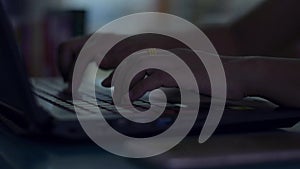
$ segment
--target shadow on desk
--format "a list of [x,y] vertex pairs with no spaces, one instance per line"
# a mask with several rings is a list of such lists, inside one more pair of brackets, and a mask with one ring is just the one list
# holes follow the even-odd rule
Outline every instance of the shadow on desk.
[[[126,169],[138,169],[140,168],[129,162],[128,163],[128,159],[119,157],[111,154],[103,150],[95,144],[90,142],[76,143],[59,142],[42,140],[37,141],[32,139],[16,136],[6,131],[2,126],[0,134],[0,139],[1,153],[0,160],[3,159],[3,163],[5,163],[9,166],[14,169],[47,169],[45,168],[54,169],[100,169],[98,168],[111,169],[119,168]],[[4,168],[0,166],[1,169]]]
[[[295,169],[300,168],[300,124],[291,129],[285,129],[260,132],[232,134],[215,135],[208,141],[202,144],[199,144],[196,139],[187,139],[177,147],[173,148],[171,151],[160,156],[149,159],[150,163],[161,167],[174,169],[193,168],[248,168],[268,168],[277,169],[282,168],[286,169],[287,167]],[[146,152],[146,148],[140,148],[140,150],[144,149]],[[163,141],[167,143],[167,140]],[[133,144],[131,148],[134,148]],[[136,146],[135,149],[139,149]]]
[[[300,168],[300,152],[300,123],[291,129],[276,130],[267,132],[261,132],[238,134],[221,134],[215,135],[207,142],[203,144],[199,144],[196,137],[190,137],[186,139],[180,144],[167,153],[156,157],[139,160],[132,160],[113,155],[103,150],[93,143],[89,142],[75,143],[48,141],[41,141],[16,136],[1,128],[0,137],[1,155],[0,162],[1,168],[24,169],[43,169],[47,168],[56,169],[92,169],[96,168],[113,169],[117,168],[128,169],[169,168],[175,169],[188,168],[248,168],[284,168],[288,167],[293,169]],[[128,146],[134,151],[147,151],[147,147],[137,147],[128,143]],[[169,140],[162,140],[156,143],[165,146]]]

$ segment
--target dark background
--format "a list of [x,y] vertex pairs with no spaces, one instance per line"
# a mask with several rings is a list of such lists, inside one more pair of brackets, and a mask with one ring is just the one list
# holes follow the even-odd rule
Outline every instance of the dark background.
[[128,14],[139,12],[154,11],[164,12],[174,14],[184,18],[190,21],[201,28],[209,37],[221,55],[233,55],[237,56],[254,55],[280,57],[292,57],[296,58],[300,57],[300,9],[300,0],[222,0],[150,0],[53,0],[3,0],[13,22],[20,48],[25,59],[29,74],[32,76],[57,76],[58,74],[56,63],[57,48],[60,43],[74,37],[86,34],[92,33],[108,22]]

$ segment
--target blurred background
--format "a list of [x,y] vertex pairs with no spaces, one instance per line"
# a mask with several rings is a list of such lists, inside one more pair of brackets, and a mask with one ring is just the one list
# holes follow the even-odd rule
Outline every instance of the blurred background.
[[56,76],[59,74],[57,70],[56,63],[57,48],[60,43],[74,37],[92,33],[104,25],[122,16],[138,12],[155,11],[170,13],[185,18],[201,28],[211,40],[221,55],[260,55],[280,57],[300,57],[300,26],[299,28],[300,17],[299,8],[300,4],[298,0],[218,0],[3,0],[13,22],[21,51],[25,58],[27,67],[31,76]]

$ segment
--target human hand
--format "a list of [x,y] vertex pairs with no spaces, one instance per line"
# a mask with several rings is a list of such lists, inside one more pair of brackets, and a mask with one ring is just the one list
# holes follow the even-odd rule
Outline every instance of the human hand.
[[[129,91],[130,99],[135,100],[142,96],[147,92],[163,87],[172,88],[176,88],[179,86],[175,80],[168,72],[172,72],[176,75],[177,79],[182,82],[181,87],[186,90],[192,90],[193,92],[192,79],[194,77],[187,76],[188,74],[184,71],[184,67],[172,64],[168,58],[162,59],[163,56],[161,55],[154,56],[150,54],[146,50],[142,52],[139,52],[139,56],[129,62],[125,62],[125,66],[117,73],[115,71],[110,74],[110,76],[105,79],[102,84],[106,87],[111,87],[114,85],[113,80],[113,76],[120,81],[124,82],[129,79],[133,71],[137,67],[146,67],[154,64],[151,62],[157,62],[156,57],[160,57],[161,59],[158,61],[163,63],[162,70],[154,69],[147,69],[140,72],[133,78],[130,84]],[[247,71],[247,59],[240,58],[226,57],[222,57],[224,69],[227,75],[227,96],[229,99],[238,100],[244,98],[246,95],[244,81],[240,73]],[[192,71],[198,86],[198,90],[200,94],[211,95],[211,91],[210,80],[206,70],[204,66],[198,58],[192,57],[193,53],[191,50],[183,49],[173,49],[169,51],[180,56],[185,62]],[[126,91],[129,89],[124,89],[121,91]]]
[[[153,34],[148,34],[128,37],[127,39],[125,35],[113,34],[97,34],[93,35],[96,37],[98,36],[107,41],[103,44],[99,44],[99,51],[101,51],[101,48],[105,48],[106,43],[112,41],[116,39],[121,39],[123,38],[126,39],[116,44],[106,55],[103,59],[99,66],[100,69],[108,70],[112,70],[116,68],[120,64],[124,58],[133,53],[140,50],[150,48],[160,48],[165,50],[183,47],[181,43],[174,42],[173,40],[165,36],[161,36]],[[73,39],[61,44],[59,47],[58,56],[58,67],[61,74],[65,82],[71,82],[69,87],[71,90],[72,83],[75,87],[79,87],[80,82],[81,78],[78,78],[79,80],[75,82],[72,82],[72,75],[75,63],[80,52],[84,45],[90,37],[86,35],[85,37],[81,37]],[[96,56],[95,58],[86,58],[87,62],[92,62],[97,60]],[[83,63],[87,66],[88,63]],[[78,77],[83,76],[82,74]]]
[[[177,84],[169,74],[160,70],[152,69],[148,69],[137,74],[130,86],[130,95],[132,99],[137,99],[148,91],[161,87],[177,87]],[[150,48],[153,41],[149,41],[143,40],[143,37],[134,37],[129,41],[133,43],[120,43],[108,52],[106,56],[100,64],[98,68],[112,70],[116,69],[121,62],[130,54],[148,47]],[[221,57],[227,78],[228,86],[227,84],[228,97],[231,99],[242,99],[245,95],[245,91],[243,81],[239,75],[244,72],[245,68],[242,63],[244,59],[229,57]],[[60,70],[63,77],[66,82],[71,82],[73,66],[82,47],[89,37],[84,37],[72,40],[65,43],[60,46],[58,62]],[[181,46],[177,44],[169,44],[164,47],[176,54],[180,54],[182,59],[186,62],[193,72],[198,83],[200,93],[208,95],[211,95],[210,85],[210,81],[205,68],[200,60],[196,57],[192,57],[192,51],[185,49],[174,49],[173,47]],[[185,75],[181,73],[181,68],[169,66],[165,69],[172,71],[176,71],[179,76],[185,77]],[[113,76],[113,72],[107,79],[103,81],[103,85],[107,87],[111,87],[111,81]],[[146,53],[145,55],[136,61],[145,64],[150,61],[149,57]],[[118,35],[108,34],[106,39],[115,38],[113,37],[122,35]],[[183,87],[189,89],[189,81],[187,78],[186,83]],[[165,41],[161,41],[161,44],[156,44],[156,46],[163,46]],[[94,61],[92,57],[90,62]],[[102,47],[100,43],[98,47]],[[124,70],[128,72],[130,70]]]

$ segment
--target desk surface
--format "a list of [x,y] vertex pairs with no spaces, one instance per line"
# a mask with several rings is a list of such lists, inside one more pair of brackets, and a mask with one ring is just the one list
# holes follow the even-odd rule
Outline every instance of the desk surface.
[[[137,160],[132,160],[115,156],[104,151],[93,143],[58,143],[54,141],[39,141],[27,138],[16,136],[5,130],[1,126],[0,139],[0,168],[27,169],[43,169],[47,168],[56,169],[64,169],[68,168],[77,169],[87,168],[91,169],[95,168],[116,169],[114,168],[130,169],[134,169],[161,168],[159,167],[150,167],[148,162]],[[195,157],[200,157],[213,152],[220,152],[224,153],[237,150],[246,154],[252,149],[260,150],[268,150],[273,149],[286,151],[286,150],[300,153],[300,122],[299,124],[290,129],[286,129],[267,132],[240,134],[216,135],[206,143],[205,148],[201,153],[185,151],[186,153]],[[270,160],[268,163],[256,165],[248,165],[249,168],[289,168],[296,169],[300,168],[300,155],[289,158],[282,158]],[[163,155],[164,157],[174,154],[178,156],[173,150],[171,152]],[[238,166],[235,168],[247,168],[247,166],[243,165],[242,166]],[[186,145],[179,145],[176,151],[182,147],[186,147]],[[184,144],[186,144],[190,141],[186,140]],[[231,144],[233,146],[227,146]]]

